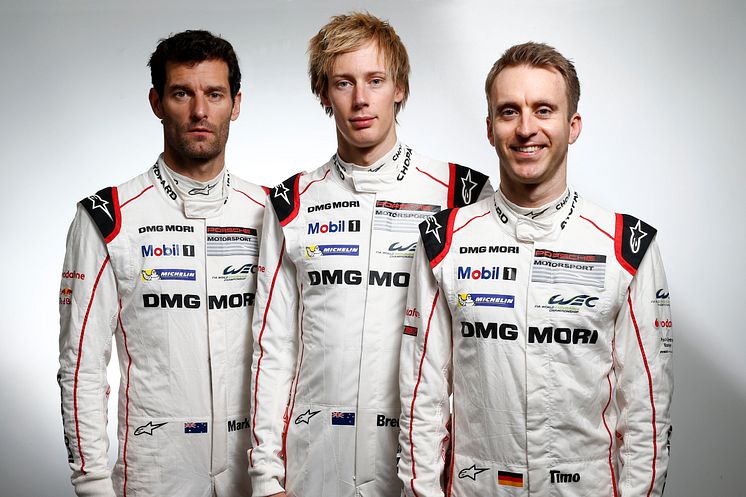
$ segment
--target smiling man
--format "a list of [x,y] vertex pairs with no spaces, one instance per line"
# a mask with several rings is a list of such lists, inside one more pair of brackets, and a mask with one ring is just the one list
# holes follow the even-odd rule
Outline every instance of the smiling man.
[[485,88],[488,102],[487,135],[499,158],[500,188],[492,198],[461,208],[440,212],[420,226],[421,238],[415,257],[407,307],[419,309],[418,315],[406,314],[400,366],[402,455],[398,470],[407,497],[480,495],[551,496],[661,496],[668,466],[673,337],[667,285],[654,228],[631,215],[614,214],[586,200],[567,184],[567,152],[581,132],[581,118],[577,111],[580,89],[574,65],[550,46],[530,42],[508,49],[489,72]]
[[[65,440],[77,496],[111,496],[250,497],[252,488],[245,468],[245,453],[249,446],[249,376],[252,346],[250,328],[256,278],[259,239],[265,190],[231,175],[225,168],[225,148],[231,122],[239,117],[241,76],[235,52],[228,42],[205,31],[186,31],[161,41],[149,61],[153,86],[148,97],[153,111],[163,124],[164,150],[149,171],[117,187],[105,188],[81,201],[68,235],[60,296],[60,381]],[[119,392],[118,457],[113,473],[108,467],[107,402],[109,391],[105,370],[111,354],[112,336],[117,345],[121,375]]]
[[[254,326],[253,408],[253,449],[248,453],[255,497],[291,495],[297,497],[399,496],[401,486],[396,476],[399,416],[398,365],[402,318],[419,222],[445,208],[467,205],[493,193],[485,175],[469,168],[425,158],[397,139],[395,118],[407,100],[409,65],[406,50],[391,26],[371,15],[356,13],[333,18],[309,43],[311,87],[337,126],[337,152],[327,163],[309,173],[295,175],[273,189],[265,216]],[[418,314],[414,307],[405,312]]]

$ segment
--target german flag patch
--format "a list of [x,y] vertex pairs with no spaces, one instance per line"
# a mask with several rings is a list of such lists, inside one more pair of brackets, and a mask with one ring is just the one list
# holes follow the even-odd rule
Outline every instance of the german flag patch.
[[503,485],[517,487],[523,487],[523,476],[521,473],[517,473],[505,471],[498,471],[498,484]]

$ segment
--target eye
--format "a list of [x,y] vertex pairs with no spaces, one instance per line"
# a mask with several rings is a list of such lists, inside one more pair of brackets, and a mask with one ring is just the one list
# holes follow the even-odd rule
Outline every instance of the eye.
[[510,108],[505,108],[500,111],[500,116],[505,119],[513,118],[514,117],[518,116],[518,112],[514,109]]
[[186,98],[187,95],[185,91],[181,90],[178,90],[173,92],[173,97],[180,99]]
[[222,92],[214,91],[208,94],[208,97],[212,100],[220,100],[223,96]]
[[336,87],[340,89],[344,89],[348,88],[352,86],[351,82],[350,82],[346,80],[340,80],[335,83],[335,87]]
[[537,108],[536,114],[541,117],[548,117],[552,115],[552,109],[548,107],[542,107],[538,109]]
[[371,80],[371,84],[374,86],[381,86],[384,82],[383,78],[374,78]]

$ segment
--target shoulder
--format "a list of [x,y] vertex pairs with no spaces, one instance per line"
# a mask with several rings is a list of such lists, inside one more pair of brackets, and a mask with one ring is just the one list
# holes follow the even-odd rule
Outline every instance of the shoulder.
[[265,207],[267,195],[270,191],[269,187],[258,185],[245,180],[231,173],[229,187],[244,198],[261,207]]
[[438,265],[447,254],[451,244],[454,224],[459,209],[456,208],[443,210],[434,215],[429,217],[419,225],[421,239],[423,246],[431,267]]
[[445,162],[431,159],[421,155],[415,155],[416,171],[443,185],[447,188],[447,204],[449,208],[462,207],[473,203],[480,199],[483,193],[491,192],[488,176],[475,169],[452,162]]
[[648,250],[657,232],[656,228],[642,220],[632,215],[614,212],[602,207],[583,197],[580,218],[607,236],[613,241],[615,257],[621,266],[630,274],[634,275]]

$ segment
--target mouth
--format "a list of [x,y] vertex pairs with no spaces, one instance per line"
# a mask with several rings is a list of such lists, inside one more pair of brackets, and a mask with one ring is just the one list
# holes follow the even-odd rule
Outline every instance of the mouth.
[[528,158],[533,157],[537,155],[548,146],[544,145],[539,145],[534,144],[530,145],[512,145],[508,147],[520,157]]
[[362,129],[370,127],[373,123],[376,117],[370,116],[360,116],[358,117],[354,117],[349,119],[349,121],[355,129]]

